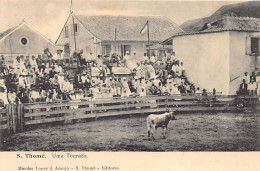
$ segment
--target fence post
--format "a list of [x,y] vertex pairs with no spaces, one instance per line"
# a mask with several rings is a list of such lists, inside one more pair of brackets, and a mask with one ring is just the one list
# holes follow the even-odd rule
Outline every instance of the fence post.
[[13,125],[12,124],[13,128],[13,133],[16,133],[17,132],[18,120],[18,112],[17,108],[18,110],[18,105],[16,104],[12,104],[12,111]]
[[94,108],[95,120],[97,120],[97,113],[96,109],[97,107],[95,101],[93,105],[94,105]]
[[4,107],[6,107],[6,111],[7,121],[7,126],[9,136],[11,133],[12,135],[12,123],[11,110],[11,106],[12,105],[8,104]]
[[19,124],[18,130],[19,132],[23,132],[24,130],[24,123],[25,125],[24,120],[24,105],[23,104],[19,104],[18,107],[18,111],[17,109],[18,113],[18,126]]
[[168,108],[168,96],[170,95],[166,95],[166,100],[165,98],[166,102],[165,112],[167,112]]

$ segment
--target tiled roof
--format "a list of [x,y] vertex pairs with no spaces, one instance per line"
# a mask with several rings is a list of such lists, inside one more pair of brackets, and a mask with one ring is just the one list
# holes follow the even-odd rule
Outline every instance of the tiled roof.
[[17,27],[13,27],[11,28],[6,30],[0,33],[0,40],[4,37],[9,33],[15,29]]
[[227,31],[243,31],[256,32],[260,32],[260,20],[259,18],[239,17],[235,17],[225,16],[220,19],[213,21],[209,22],[205,22],[203,27],[197,28],[196,30],[189,32],[184,32],[175,34],[165,40],[159,43],[164,44],[168,44],[170,40],[172,40],[173,37],[187,35],[200,34],[205,33],[209,33]]
[[95,16],[75,15],[75,16],[87,30],[97,38],[103,41],[114,41],[115,37],[115,27],[117,30],[117,35],[116,33],[117,40],[126,41],[147,41],[147,34],[140,35],[140,31],[148,20],[149,21],[150,41],[159,41],[163,40],[172,35],[181,32],[183,32],[181,28],[173,22],[166,17],[158,16]]
[[220,31],[260,31],[260,19],[258,18],[240,17],[232,17],[226,16],[219,20],[208,23],[205,23],[204,28],[202,28],[201,32]]

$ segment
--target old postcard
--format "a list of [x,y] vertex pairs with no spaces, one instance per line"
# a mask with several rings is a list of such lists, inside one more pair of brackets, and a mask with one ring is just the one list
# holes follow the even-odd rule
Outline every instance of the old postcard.
[[0,13],[0,70],[0,171],[47,171],[122,170],[147,170],[151,171],[166,170],[256,170],[260,167],[259,161],[260,139],[260,21],[260,1],[197,1],[95,0],[1,0]]

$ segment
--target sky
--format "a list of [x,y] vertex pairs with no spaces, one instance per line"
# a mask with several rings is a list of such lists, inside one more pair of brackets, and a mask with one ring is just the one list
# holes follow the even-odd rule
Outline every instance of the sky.
[[[152,1],[142,0],[137,1],[117,0],[73,0],[73,11],[75,14],[90,15],[145,15],[166,16],[174,22],[179,25],[188,20],[199,18],[206,17],[212,14],[223,5],[239,3],[239,1],[175,1],[171,0],[159,1],[150,0]],[[50,39],[55,42],[70,12],[70,8],[71,0],[0,0],[0,9],[1,13],[0,18],[1,25],[0,28],[0,32],[17,25],[22,22],[23,19],[38,31]]]

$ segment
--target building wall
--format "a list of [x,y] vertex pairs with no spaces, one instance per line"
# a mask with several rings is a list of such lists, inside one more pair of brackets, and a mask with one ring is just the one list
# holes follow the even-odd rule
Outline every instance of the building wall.
[[[105,42],[101,44],[104,45],[109,45],[107,44],[111,45],[111,52],[114,52],[115,50],[115,45],[116,47],[116,51],[120,56],[121,54],[121,45],[129,45],[131,46],[131,50],[130,54],[132,57],[135,51],[137,57],[143,57],[144,53],[147,53],[146,48],[147,42],[139,42],[127,41],[121,42],[123,41],[117,41],[116,45],[114,42]],[[152,50],[151,51],[152,53]]]
[[[32,30],[31,29],[31,28],[24,24],[19,28],[8,36],[0,41],[0,53],[13,59],[6,59],[8,60],[12,60],[17,56],[22,55],[27,56],[36,55],[34,56],[41,55],[42,55],[45,48],[49,48],[49,49],[52,53],[56,53],[56,52],[58,48],[53,44],[44,38],[38,33]],[[21,38],[25,38],[29,41],[28,42],[25,46],[21,42]]]
[[[74,22],[74,23],[78,25],[78,33],[75,34],[75,39],[74,38],[74,34],[72,24],[73,26],[73,20],[71,16],[70,16],[67,22],[62,30],[60,35],[56,43],[56,45],[60,45],[63,46],[67,43],[71,44],[70,45],[70,49],[71,55],[75,50],[75,41],[76,43],[76,48],[79,49],[83,49],[83,57],[88,58],[91,51],[95,56],[100,53],[100,48],[97,46],[100,46],[100,42],[99,44],[98,41],[92,34],[87,32],[86,30],[75,17]],[[68,37],[65,37],[65,33],[64,29],[66,25],[68,29]]]
[[[90,33],[81,25],[79,21],[75,18],[74,21],[75,24],[78,23],[79,30],[77,34],[74,36],[76,37],[76,41],[77,49],[82,49],[84,50],[83,57],[84,55],[87,59],[90,51],[91,52],[92,52],[94,57],[98,55],[102,55],[102,45],[111,45],[111,53],[114,52],[115,46],[116,46],[116,50],[120,55],[121,53],[121,45],[130,45],[131,47],[131,53],[135,52],[139,56],[143,56],[143,55],[146,51],[146,46],[147,42],[143,42],[125,41],[123,42],[118,40],[116,45],[114,41],[105,42],[100,40]],[[64,46],[67,43],[69,43],[71,47],[71,52],[75,51],[75,46],[74,48],[75,42],[73,32],[73,26],[72,28],[73,22],[72,17],[69,17],[69,18],[65,26],[68,26],[68,31],[69,35],[66,39],[66,36],[65,38],[64,27],[56,43],[56,45],[60,45]],[[154,44],[159,42],[151,42],[151,44]]]
[[229,39],[229,32],[219,32],[217,33],[210,33],[189,35],[174,37],[173,40],[173,51],[175,51],[176,56],[179,60],[183,62],[186,70],[187,75],[189,80],[194,83],[202,89],[205,88],[208,92],[212,92],[213,88],[216,88],[217,92],[222,92],[224,95],[229,93]]
[[260,33],[254,32],[245,32],[231,31],[230,34],[230,80],[234,80],[230,82],[230,94],[235,94],[239,87],[242,81],[242,77],[246,71],[249,75],[250,74],[255,70],[255,65],[256,61],[255,60],[255,56],[250,56],[247,52],[250,48],[250,41],[248,41],[251,36],[260,36]]

